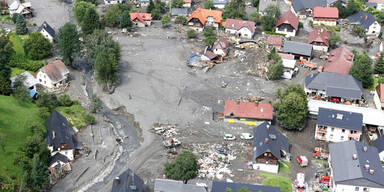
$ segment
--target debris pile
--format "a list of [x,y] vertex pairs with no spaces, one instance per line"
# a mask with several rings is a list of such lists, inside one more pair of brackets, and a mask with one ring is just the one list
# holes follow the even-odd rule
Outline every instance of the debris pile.
[[158,135],[162,136],[163,139],[169,138],[173,138],[174,136],[178,134],[176,130],[177,125],[175,124],[165,124],[155,123],[153,126],[154,133],[158,134]]

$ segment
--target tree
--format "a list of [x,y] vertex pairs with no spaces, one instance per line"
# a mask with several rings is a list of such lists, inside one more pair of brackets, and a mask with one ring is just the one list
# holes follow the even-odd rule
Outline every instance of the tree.
[[197,172],[199,167],[196,160],[196,156],[191,152],[187,151],[183,151],[180,155],[177,156],[174,162],[169,163],[169,162],[165,164],[164,174],[168,177],[166,178],[168,178],[176,180],[182,180],[185,184],[189,179],[193,179],[197,176]]
[[207,9],[215,9],[213,2],[213,0],[205,0],[204,4],[204,8]]
[[116,4],[109,8],[103,17],[105,22],[106,26],[112,27],[116,27],[119,26],[122,21],[123,13],[125,13],[127,10],[129,14],[129,11],[133,8],[131,8],[130,4],[122,4],[118,3],[120,4]]
[[163,26],[163,27],[167,27],[170,23],[170,18],[166,15],[164,15],[161,20],[161,22]]
[[50,55],[51,55],[53,46],[52,45],[49,40],[44,37],[41,33],[37,32],[33,32],[31,33],[30,33],[28,38],[25,40],[24,44],[24,48],[26,53],[28,57],[34,60],[38,60],[43,59]]
[[44,164],[40,159],[39,155],[37,154],[36,153],[32,159],[31,172],[27,174],[30,174],[30,183],[28,184],[28,188],[29,188],[33,191],[39,191],[46,188],[49,184],[49,170],[47,164]]
[[12,18],[11,18],[14,24],[16,24],[18,17],[24,17],[22,15],[18,13],[14,13],[12,16]]
[[252,0],[252,3],[253,7],[257,8],[258,10],[259,4],[259,0]]
[[207,45],[212,46],[217,39],[217,34],[216,36],[215,29],[212,27],[205,27],[204,30],[204,38],[203,40]]
[[20,76],[19,77],[18,76],[13,84],[13,88],[12,93],[13,97],[14,97],[20,102],[24,102],[28,101],[29,97],[29,95],[26,88],[23,83],[26,77]]
[[252,12],[249,17],[249,20],[255,22],[257,26],[258,25],[262,23],[261,22],[262,16],[261,18],[260,12],[259,14],[256,10],[256,12]]
[[335,34],[336,35],[331,36],[329,40],[330,47],[332,48],[336,48],[337,43],[341,41],[341,37],[339,35]]
[[103,106],[102,105],[102,101],[94,94],[93,93],[91,100],[91,106],[90,104],[91,111],[92,113],[96,113],[101,110]]
[[10,82],[11,70],[9,64],[11,57],[14,53],[14,51],[12,43],[9,39],[9,36],[5,35],[5,31],[1,32],[0,33],[0,94],[4,94],[7,95],[10,93],[11,89],[11,80]]
[[245,7],[246,9],[245,1],[243,0],[233,0],[231,1],[225,5],[225,7],[223,11],[223,18],[241,19],[245,19],[246,15]]
[[95,5],[92,5],[94,4],[83,1],[76,1],[73,8],[74,12],[74,16],[78,24],[82,23],[85,17],[85,14],[88,9],[96,9]]
[[75,0],[78,1],[82,1],[91,3],[95,5],[96,7],[98,3],[98,1],[96,0]]
[[374,73],[377,74],[384,74],[384,54],[382,53],[380,53],[380,57],[376,60],[374,67]]
[[108,90],[109,90],[112,83],[116,82],[118,74],[118,71],[119,61],[114,53],[107,49],[102,49],[98,54],[95,61],[95,69],[96,79],[98,83],[103,85]]
[[190,39],[196,38],[198,34],[195,30],[191,29],[190,28],[187,32],[187,37]]
[[274,61],[274,63],[268,66],[268,70],[267,75],[268,79],[272,80],[276,80],[280,78],[282,75],[284,71],[284,66],[283,66],[281,57],[278,55],[274,47],[268,55],[267,54],[268,59]]
[[6,139],[4,134],[1,132],[0,133],[0,147],[3,152],[5,152],[5,148],[6,144],[5,143],[5,139]]
[[360,38],[365,36],[365,29],[359,24],[355,24],[357,25],[353,25],[352,32],[353,34],[359,37],[360,37]]
[[347,4],[345,13],[345,17],[351,16],[352,15],[363,9],[362,4],[363,3],[361,3],[357,0],[349,0]]
[[151,11],[154,10],[155,6],[153,0],[150,0],[149,3],[149,4],[146,9],[147,14],[148,13],[149,13],[153,12]]
[[373,76],[373,71],[371,68],[371,62],[369,57],[365,52],[361,52],[361,53],[355,55],[353,64],[350,70],[350,75],[351,75],[358,80],[362,82],[364,88],[367,88],[373,85],[374,81]]
[[277,95],[280,101],[274,105],[277,111],[277,118],[282,126],[287,129],[294,130],[302,130],[305,126],[307,119],[306,120],[308,110],[306,94],[301,86],[296,84],[297,85],[291,85],[284,90],[280,89],[278,90]]
[[264,11],[264,16],[262,17],[263,23],[262,21],[262,25],[264,29],[264,30],[271,31],[276,24],[276,23],[278,19],[281,15],[281,13],[279,7],[276,5],[269,5]]
[[339,12],[339,16],[342,18],[346,18],[346,9],[343,5],[341,1],[337,1],[334,6],[335,7],[337,8]]
[[178,24],[184,25],[186,22],[187,18],[185,16],[179,15],[181,16],[177,16],[175,20],[175,23]]
[[65,94],[61,95],[58,99],[58,101],[60,106],[69,107],[73,105],[73,102],[69,96]]
[[129,11],[124,11],[121,17],[120,22],[120,28],[125,28],[128,30],[126,31],[131,31],[132,25],[132,23]]
[[167,12],[166,4],[165,3],[160,1],[161,0],[155,0],[153,9],[151,10],[152,18],[152,19],[157,20],[161,19],[161,14],[163,14]]
[[41,108],[46,107],[51,113],[58,105],[59,107],[59,103],[56,95],[52,93],[44,92],[40,92],[39,95],[38,99],[36,101],[36,105]]
[[115,41],[113,41],[111,36],[109,36],[107,32],[103,30],[96,30],[90,35],[89,35],[85,38],[86,52],[87,58],[90,65],[94,67],[96,58],[99,52],[104,49],[107,49],[111,51],[115,54],[117,60],[120,61],[120,48],[119,44]]
[[71,66],[72,66],[75,55],[79,53],[81,43],[79,39],[79,35],[76,29],[76,25],[70,23],[66,23],[64,26],[59,29],[58,38],[57,48],[59,55],[61,55],[65,64]]
[[16,20],[16,34],[21,35],[27,34],[28,30],[26,23],[23,16],[18,16]]
[[182,8],[184,4],[184,0],[172,0],[172,7],[175,8]]
[[80,23],[81,28],[83,33],[86,35],[92,34],[95,29],[99,29],[101,25],[99,18],[99,16],[95,9],[87,9],[84,16],[84,20]]

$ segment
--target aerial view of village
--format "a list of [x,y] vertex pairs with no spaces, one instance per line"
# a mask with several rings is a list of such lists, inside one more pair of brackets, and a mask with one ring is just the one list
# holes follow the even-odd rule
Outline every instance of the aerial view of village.
[[384,192],[384,0],[0,0],[0,192]]

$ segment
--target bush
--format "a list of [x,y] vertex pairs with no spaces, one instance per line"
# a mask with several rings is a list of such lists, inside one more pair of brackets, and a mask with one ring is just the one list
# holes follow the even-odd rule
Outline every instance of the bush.
[[39,107],[39,113],[42,118],[43,119],[47,119],[50,115],[50,111],[48,107]]
[[181,24],[184,25],[186,22],[187,18],[184,16],[180,16],[182,15],[178,16],[177,16],[175,20],[176,25],[177,24]]
[[96,95],[92,95],[90,109],[91,107],[91,112],[94,113],[96,113],[102,109],[102,102]]
[[58,100],[59,101],[59,105],[61,106],[65,106],[67,107],[72,106],[73,102],[69,96],[65,94],[63,95],[61,95]]
[[35,72],[37,71],[44,66],[44,63],[40,61],[36,61],[28,59],[28,58],[15,55],[13,55],[9,64],[10,64],[11,67],[13,67]]
[[93,116],[89,114],[88,113],[85,117],[85,122],[88,124],[92,124],[96,121],[95,120],[94,116]]
[[36,101],[37,106],[41,108],[44,107],[48,108],[49,113],[50,112],[54,110],[58,105],[59,107],[59,103],[55,94],[51,93],[44,92],[40,92],[38,99]]
[[267,34],[274,35],[278,35],[284,37],[285,37],[285,34],[278,33],[271,31],[264,31],[266,35]]
[[32,32],[34,33],[30,33],[29,37],[25,40],[24,48],[26,53],[28,57],[34,60],[39,60],[45,58],[50,55],[51,55],[53,46],[52,45],[49,41],[49,40],[44,37],[41,33],[37,32]]
[[187,36],[189,39],[196,38],[198,34],[195,30],[191,29],[187,31]]
[[304,24],[301,22],[299,22],[298,28],[300,29],[304,28]]

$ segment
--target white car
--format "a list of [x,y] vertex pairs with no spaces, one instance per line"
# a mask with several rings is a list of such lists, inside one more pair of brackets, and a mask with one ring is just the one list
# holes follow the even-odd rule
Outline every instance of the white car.
[[236,137],[234,135],[230,134],[225,134],[224,136],[224,140],[228,140],[231,141],[236,139]]
[[244,140],[249,140],[253,139],[253,136],[249,133],[241,133],[240,138]]

